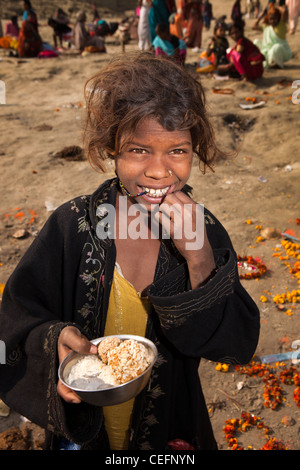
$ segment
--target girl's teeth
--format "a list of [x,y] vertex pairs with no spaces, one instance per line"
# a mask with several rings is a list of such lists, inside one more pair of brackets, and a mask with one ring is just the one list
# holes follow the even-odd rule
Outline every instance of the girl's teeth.
[[143,190],[144,191],[154,197],[160,197],[166,194],[169,188],[169,187],[164,188],[156,190],[152,188],[150,188],[144,187]]

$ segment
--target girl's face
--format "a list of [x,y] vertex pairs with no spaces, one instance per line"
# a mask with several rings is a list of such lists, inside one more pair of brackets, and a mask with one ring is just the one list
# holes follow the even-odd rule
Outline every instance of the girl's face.
[[279,23],[280,19],[280,17],[274,13],[270,13],[268,17],[268,21],[271,26],[275,26]]
[[138,125],[135,133],[130,143],[126,144],[115,160],[115,166],[116,172],[120,180],[129,193],[135,195],[147,190],[145,195],[136,197],[132,202],[137,202],[144,205],[150,210],[150,204],[160,204],[166,195],[181,190],[187,181],[191,172],[193,153],[191,134],[189,130],[184,130],[166,131],[155,119],[146,119]]
[[216,36],[221,37],[225,37],[226,33],[226,30],[224,26],[219,26],[216,31]]
[[232,27],[231,32],[230,30],[230,34],[233,40],[236,41],[242,37],[242,33],[240,29],[235,27]]

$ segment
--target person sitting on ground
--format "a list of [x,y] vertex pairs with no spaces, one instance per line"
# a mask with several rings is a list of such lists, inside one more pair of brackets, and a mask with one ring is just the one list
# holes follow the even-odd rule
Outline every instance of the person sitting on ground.
[[76,22],[73,29],[72,42],[75,48],[83,52],[85,48],[93,48],[93,51],[105,52],[105,43],[104,38],[99,36],[95,36],[91,37],[89,33],[85,27],[86,18],[86,14],[83,10],[77,13]]
[[52,27],[53,29],[53,35],[54,45],[56,49],[58,46],[57,42],[57,38],[58,38],[61,49],[63,46],[63,35],[66,34],[70,34],[73,30],[68,26],[69,22],[69,18],[67,14],[60,8],[58,8],[54,17],[55,18],[49,18],[48,21],[48,25]]
[[[252,27],[252,29],[263,31],[263,36],[262,40],[255,39],[254,43],[265,57],[264,67],[275,67],[284,68],[284,63],[288,61],[292,58],[292,52],[286,38],[288,15],[288,11],[286,7],[277,7],[273,4],[270,4],[263,12],[255,22]],[[260,27],[259,23],[264,17],[264,25]]]
[[227,26],[225,22],[221,20],[217,20],[214,29],[214,33],[208,45],[206,52],[208,58],[213,60],[213,65],[217,68],[221,65],[228,64],[228,62],[226,54],[229,47],[229,43],[226,36]]
[[234,47],[228,52],[227,57],[229,62],[229,66],[224,66],[224,68],[228,70],[229,74],[233,71],[238,73],[242,79],[249,80],[255,80],[261,77],[263,74],[264,69],[263,64],[265,58],[258,48],[248,39],[244,35],[244,29],[239,22],[231,26],[230,34],[232,38],[236,43]]
[[219,65],[224,64],[228,64],[226,52],[229,47],[228,39],[226,38],[227,26],[223,18],[219,18],[216,22],[214,29],[214,33],[210,41],[209,41],[207,49],[202,52],[199,57],[197,65],[196,72],[201,73],[210,73],[216,71]]
[[18,17],[17,15],[13,15],[11,18],[11,21],[6,23],[5,28],[5,36],[8,36],[18,38],[20,30],[20,28],[18,24]]
[[180,39],[176,36],[171,34],[169,30],[169,25],[163,23],[159,23],[156,27],[156,33],[157,35],[152,43],[155,55],[160,56],[160,55],[167,56],[172,59],[179,63],[184,64],[185,63],[187,47],[184,41]]

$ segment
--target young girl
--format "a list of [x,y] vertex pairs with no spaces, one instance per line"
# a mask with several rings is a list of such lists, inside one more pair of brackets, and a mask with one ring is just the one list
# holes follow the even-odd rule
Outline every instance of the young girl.
[[263,74],[264,69],[263,64],[265,58],[258,48],[249,39],[244,36],[244,27],[239,23],[231,26],[230,34],[236,45],[228,52],[227,57],[230,65],[223,67],[228,70],[229,75],[233,71],[238,73],[239,77],[243,79],[252,81],[260,78]]
[[180,39],[176,36],[170,33],[169,25],[163,23],[159,23],[156,27],[156,33],[157,35],[152,43],[152,46],[156,55],[163,55],[183,65],[184,65],[186,57],[186,51],[187,47],[184,41]]
[[222,20],[217,20],[214,29],[214,33],[208,45],[207,50],[203,53],[202,57],[207,58],[213,65],[215,70],[219,71],[219,66],[226,64],[228,64],[227,55],[227,50],[229,47],[229,43],[226,36],[227,28],[226,23]]
[[[167,450],[175,438],[186,442],[186,448],[212,450],[217,448],[201,388],[198,372],[200,358],[236,364],[249,362],[255,352],[259,333],[259,311],[239,281],[236,258],[229,236],[219,221],[206,209],[204,214],[203,243],[190,247],[189,231],[182,230],[182,236],[174,237],[177,226],[196,226],[199,205],[190,197],[191,189],[187,184],[194,156],[204,168],[211,167],[218,151],[206,110],[202,86],[179,65],[163,57],[157,58],[149,53],[121,55],[87,82],[87,118],[85,140],[90,162],[98,169],[104,169],[106,159],[114,160],[117,177],[105,182],[89,196],[78,197],[64,204],[53,213],[6,284],[0,318],[0,339],[6,344],[7,364],[0,367],[0,395],[5,403],[32,421],[47,429],[48,448],[55,449],[62,436],[85,449],[106,449]],[[57,380],[58,365],[71,350],[87,354],[96,354],[95,346],[88,340],[102,336],[121,333],[143,335],[155,342],[159,354],[148,385],[135,399],[115,407],[95,407],[80,401],[77,395]],[[133,210],[138,202],[144,217],[146,236],[137,237],[120,235],[120,223],[127,219],[126,230],[134,220]],[[156,219],[161,229],[158,236],[152,236],[151,212],[163,206],[164,210]],[[116,228],[107,222],[109,207],[116,211]],[[183,219],[174,216],[174,206]],[[124,219],[119,219],[122,207]],[[169,230],[170,237],[162,235]]]
[[[268,8],[266,8],[253,25],[252,29],[263,31],[263,36],[262,40],[255,40],[254,43],[260,50],[265,57],[264,67],[275,67],[284,68],[284,63],[288,61],[292,58],[292,52],[286,38],[288,15],[288,11],[286,7],[276,7],[272,2]],[[259,24],[262,18],[264,22],[263,27]]]

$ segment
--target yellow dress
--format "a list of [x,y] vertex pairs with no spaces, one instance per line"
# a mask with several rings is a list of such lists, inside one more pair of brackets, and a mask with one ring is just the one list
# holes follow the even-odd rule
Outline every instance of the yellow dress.
[[[150,308],[150,302],[146,297],[142,297],[140,293],[136,291],[132,284],[125,279],[121,273],[119,266],[116,264],[114,271],[113,280],[109,301],[105,331],[105,336],[117,334],[128,334],[144,336],[146,327],[147,319]],[[128,432],[132,410],[134,402],[134,398],[119,405],[103,407],[106,428],[112,450],[126,450],[128,445]]]

